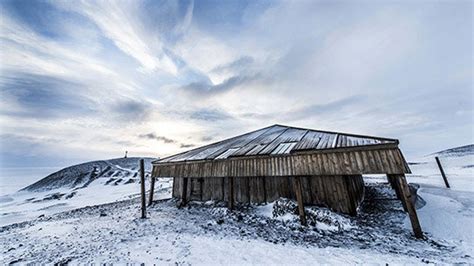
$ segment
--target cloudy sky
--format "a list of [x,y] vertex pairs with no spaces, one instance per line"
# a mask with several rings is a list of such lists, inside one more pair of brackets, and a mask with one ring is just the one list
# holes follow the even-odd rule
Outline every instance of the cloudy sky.
[[1,166],[62,166],[82,161],[123,156],[126,149],[131,156],[164,156],[276,123],[312,128],[398,138],[407,157],[412,158],[446,148],[473,143],[473,5],[471,1],[232,1],[48,1],[2,0],[0,28],[1,51],[0,74],[0,124]]

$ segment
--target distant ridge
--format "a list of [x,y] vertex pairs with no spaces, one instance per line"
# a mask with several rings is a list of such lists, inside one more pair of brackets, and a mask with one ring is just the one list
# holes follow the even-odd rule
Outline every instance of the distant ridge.
[[[106,185],[117,185],[138,182],[138,174],[139,168],[138,164],[140,157],[132,157],[128,158],[121,158],[106,160],[93,161],[67,167],[55,172],[36,182],[20,190],[23,191],[42,191],[60,188],[67,188],[76,189],[86,187],[95,180],[102,178],[107,178]],[[151,169],[151,161],[157,158],[143,158],[145,161],[145,165],[146,175],[148,176]]]
[[468,145],[462,146],[448,149],[437,152],[431,154],[429,155],[448,156],[453,156],[457,157],[469,155],[474,155],[474,144],[470,144]]

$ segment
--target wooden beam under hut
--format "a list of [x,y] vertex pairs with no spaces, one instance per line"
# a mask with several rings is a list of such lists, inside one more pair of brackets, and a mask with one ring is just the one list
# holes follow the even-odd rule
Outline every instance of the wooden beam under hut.
[[298,207],[299,217],[300,215],[300,221],[302,225],[306,225],[306,217],[304,207],[303,196],[301,182],[300,177],[294,177],[293,179],[294,183],[293,182],[294,187],[294,190],[296,195]]
[[182,207],[186,205],[187,203],[187,193],[188,187],[188,178],[183,178],[183,181],[181,195],[181,200],[180,207]]
[[387,174],[387,179],[389,182],[392,188],[395,191],[397,199],[398,199],[401,201],[404,211],[407,212],[408,210],[404,200],[402,199],[401,190],[400,186],[397,179],[397,175],[393,175]]
[[232,177],[228,177],[228,183],[229,187],[228,194],[228,208],[231,210],[235,209],[234,208],[234,178]]
[[422,238],[423,236],[422,230],[418,218],[416,211],[415,204],[415,200],[413,198],[406,180],[405,175],[394,175],[394,178],[396,178],[399,187],[402,200],[405,204],[411,223],[414,234],[416,238]]

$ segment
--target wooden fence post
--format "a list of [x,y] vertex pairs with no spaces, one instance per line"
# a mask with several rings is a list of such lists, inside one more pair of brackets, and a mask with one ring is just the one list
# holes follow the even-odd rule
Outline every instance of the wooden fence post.
[[146,218],[146,212],[145,185],[145,176],[144,159],[140,159],[140,179],[141,185],[140,183],[141,189],[141,218]]
[[442,166],[438,157],[435,157],[437,164],[439,168],[445,184],[447,188],[450,188],[450,185],[449,184],[446,176]]
[[297,200],[300,219],[302,225],[306,225],[306,220],[304,206],[302,194],[302,191],[300,177],[294,177],[294,188]]
[[149,201],[148,206],[150,206],[152,204],[154,195],[155,179],[156,178],[152,176],[150,182],[150,190]]

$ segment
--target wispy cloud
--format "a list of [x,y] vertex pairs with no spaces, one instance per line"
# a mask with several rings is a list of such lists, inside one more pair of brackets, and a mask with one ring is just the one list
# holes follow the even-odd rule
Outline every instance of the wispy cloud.
[[177,143],[177,141],[173,139],[168,138],[163,136],[159,136],[154,133],[149,133],[147,134],[143,134],[139,135],[140,138],[144,138],[149,139],[161,141],[165,143]]
[[131,99],[124,99],[116,102],[111,105],[110,111],[116,117],[122,121],[130,123],[140,122],[146,119],[150,115],[152,106],[151,104],[145,101],[138,101]]
[[56,117],[63,117],[73,115],[91,115],[95,109],[95,102],[77,92],[81,89],[81,84],[58,78],[40,75],[24,73],[15,73],[7,72],[0,75],[0,89],[2,97],[0,101],[2,106],[9,107],[1,110],[3,114],[14,116],[21,116],[41,118],[46,119]]
[[248,68],[254,63],[254,59],[248,56],[244,56],[232,62],[226,64],[220,65],[212,69],[211,72],[220,74],[227,73],[232,72],[230,73],[237,72],[243,72]]
[[213,140],[214,138],[211,136],[203,136],[202,138],[201,136],[201,141],[208,142]]
[[192,119],[206,121],[213,122],[223,120],[228,120],[233,118],[232,116],[225,112],[220,110],[214,109],[200,109],[202,110],[197,110],[191,113],[189,117]]
[[191,144],[180,144],[180,148],[191,148],[196,146],[197,145]]
[[161,70],[176,75],[178,70],[173,60],[164,53],[164,47],[162,38],[157,31],[152,37],[146,31],[143,21],[139,19],[142,16],[140,6],[135,5],[129,1],[102,1],[98,2],[84,1],[79,3],[67,2],[63,2],[65,8],[70,11],[77,12],[86,16],[92,20],[101,30],[106,37],[113,41],[116,46],[125,53],[137,60],[145,71]]
[[195,144],[186,143],[182,143],[177,140],[163,136],[156,135],[156,134],[152,132],[153,133],[141,134],[140,133],[139,138],[147,139],[151,140],[155,140],[161,142],[165,144],[178,144],[179,146],[179,148],[190,148],[195,146]]
[[206,82],[194,82],[186,85],[180,88],[182,90],[186,92],[190,93],[195,97],[206,97],[210,95],[213,95],[227,92],[228,91],[234,89],[239,86],[242,86],[256,80],[260,77],[257,75],[254,76],[235,76],[231,77],[219,84],[214,85]]
[[[0,1],[2,12],[0,23],[1,60],[0,67],[0,122],[3,145],[18,156],[24,153],[39,161],[39,154],[47,153],[60,158],[66,155],[73,159],[122,155],[124,150],[151,156],[164,156],[189,148],[274,123],[285,123],[305,127],[338,130],[400,138],[404,149],[410,154],[421,154],[472,142],[473,87],[472,74],[472,2],[362,2],[342,1],[327,3],[316,1],[278,1],[274,2],[230,1],[216,3],[205,1],[33,1]],[[426,142],[427,133],[432,137]]]

